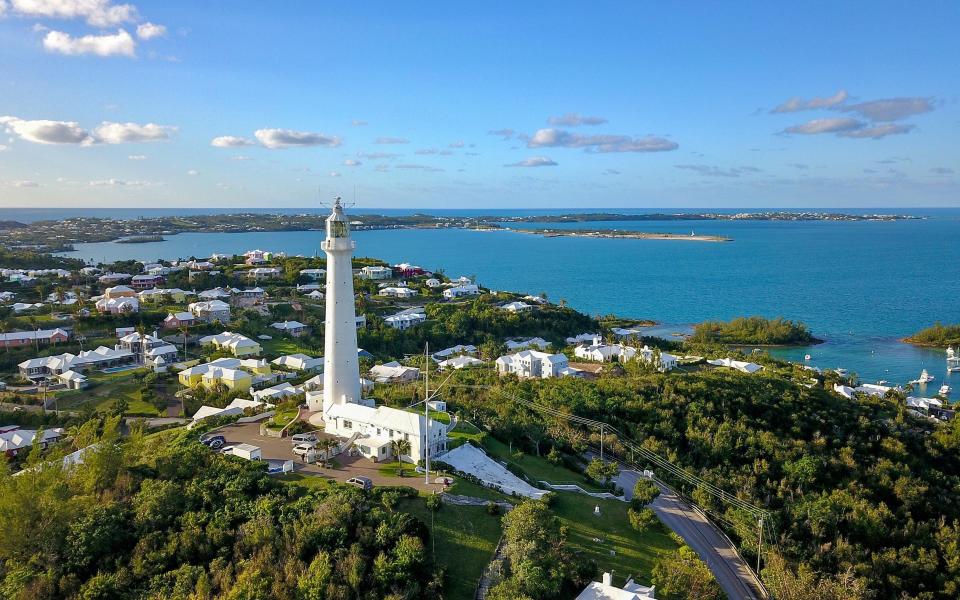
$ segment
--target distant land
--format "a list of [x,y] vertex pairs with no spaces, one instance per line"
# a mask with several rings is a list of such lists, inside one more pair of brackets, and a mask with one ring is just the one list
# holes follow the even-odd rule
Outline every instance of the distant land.
[[668,233],[658,232],[645,232],[610,229],[591,230],[573,229],[515,229],[511,228],[510,231],[519,233],[539,235],[546,237],[584,237],[618,239],[669,240],[712,242],[726,242],[733,240],[725,236]]
[[[122,241],[159,241],[164,236],[186,232],[207,233],[229,233],[322,230],[326,216],[321,214],[269,214],[240,212],[229,214],[152,217],[133,219],[82,217],[43,220],[27,223],[9,220],[0,222],[1,244],[7,247],[55,252],[72,251],[75,243]],[[441,216],[419,213],[407,215],[355,215],[352,225],[355,230],[386,229],[443,228],[500,229],[503,224],[638,221],[720,221],[743,220],[766,221],[890,221],[920,219],[925,217],[900,214],[858,214],[827,212],[764,211],[729,214],[709,212],[699,213],[668,213],[624,214],[614,212],[513,216],[492,214],[477,216]],[[628,232],[607,229],[594,232],[594,236],[665,240],[680,239],[699,241],[730,241],[719,236],[690,236],[664,233]],[[511,230],[544,235],[583,235],[583,232],[510,228]]]

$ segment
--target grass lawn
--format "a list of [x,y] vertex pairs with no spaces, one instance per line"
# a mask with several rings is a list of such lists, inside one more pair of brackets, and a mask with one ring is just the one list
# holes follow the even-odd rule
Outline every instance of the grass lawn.
[[453,449],[463,444],[468,440],[472,440],[478,445],[483,445],[483,440],[488,435],[472,424],[466,421],[460,420],[452,431],[448,433],[449,440],[448,445],[448,449]]
[[[599,573],[615,571],[615,583],[623,584],[627,575],[631,575],[641,583],[649,585],[652,568],[661,555],[676,549],[677,545],[669,535],[665,527],[658,521],[645,532],[640,533],[631,528],[627,516],[628,504],[615,500],[604,500],[570,492],[556,492],[556,499],[551,509],[568,529],[568,543],[574,551],[596,562]],[[601,516],[595,516],[593,511],[595,506],[600,506]]]
[[[390,461],[392,462],[378,463],[377,469],[380,474],[388,477],[392,477],[396,478],[401,465],[398,461]],[[403,476],[405,478],[419,475],[415,472],[415,466],[410,463],[402,463]]]
[[[448,412],[430,410],[430,418],[445,425],[449,425],[451,418]],[[424,411],[422,405],[420,407],[408,408],[404,408],[405,411],[420,415],[424,415]]]
[[299,409],[295,406],[287,406],[285,407],[278,407],[276,414],[271,418],[267,426],[272,429],[281,429],[285,426],[299,414]]
[[91,406],[96,412],[107,412],[112,410],[116,399],[121,397],[125,398],[128,404],[127,414],[132,415],[157,416],[159,413],[155,406],[142,400],[140,391],[141,385],[141,378],[145,371],[140,369],[115,373],[94,373],[89,375],[90,384],[97,384],[87,389],[58,392],[60,410],[74,410],[84,406]]
[[276,476],[278,480],[291,485],[296,485],[308,488],[326,488],[334,483],[330,480],[323,477],[306,475],[295,473],[288,473]]
[[[489,515],[484,507],[467,507],[444,505],[433,514],[432,544],[428,542],[427,550],[432,553],[435,563],[446,570],[444,597],[450,600],[470,600],[474,597],[475,587],[484,569],[491,559],[502,532],[500,516]],[[424,498],[402,500],[398,509],[416,517],[430,527],[432,514],[425,507]]]
[[[269,340],[255,340],[262,345],[265,355],[275,356],[301,353],[316,357],[317,352],[311,349],[307,346],[301,345],[297,339],[293,338],[281,337],[276,336]],[[274,335],[272,333],[267,335]]]
[[576,484],[589,491],[607,491],[589,482],[584,475],[570,470],[562,465],[555,465],[544,458],[533,455],[525,454],[520,460],[516,460],[511,454],[507,445],[491,436],[486,436],[483,441],[483,447],[492,457],[510,464],[520,469],[539,485],[539,481],[546,481],[555,484]]

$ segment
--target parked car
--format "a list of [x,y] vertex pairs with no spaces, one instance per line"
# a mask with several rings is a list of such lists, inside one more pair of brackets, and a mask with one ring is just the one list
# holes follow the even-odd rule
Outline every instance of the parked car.
[[304,443],[310,443],[315,444],[319,441],[319,437],[314,433],[302,433],[291,436],[291,442],[295,444]]
[[292,449],[292,451],[296,456],[305,457],[310,453],[315,451],[315,444],[311,443],[301,443],[296,445]]
[[371,490],[373,487],[373,483],[371,479],[367,477],[363,476],[358,476],[350,478],[345,482],[348,484],[353,485],[361,488],[365,490]]
[[226,438],[222,435],[211,435],[209,436],[201,436],[199,441],[203,444],[214,450],[219,450],[226,445]]

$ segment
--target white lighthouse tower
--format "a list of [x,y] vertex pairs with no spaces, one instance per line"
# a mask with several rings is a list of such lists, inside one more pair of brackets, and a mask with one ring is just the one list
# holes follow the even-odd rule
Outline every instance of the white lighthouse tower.
[[355,244],[350,235],[349,223],[343,212],[339,196],[335,201],[332,212],[326,221],[326,237],[321,246],[327,256],[324,375],[323,402],[323,414],[327,413],[332,406],[348,403],[355,403],[361,400],[352,262],[352,256]]

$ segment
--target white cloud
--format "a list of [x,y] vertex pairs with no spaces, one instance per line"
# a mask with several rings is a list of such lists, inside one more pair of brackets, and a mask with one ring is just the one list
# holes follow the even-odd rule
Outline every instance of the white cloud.
[[36,188],[41,186],[38,182],[30,180],[17,180],[9,182],[11,186],[19,188]]
[[139,18],[136,8],[129,4],[113,4],[108,0],[11,0],[12,11],[20,16],[31,17],[43,17],[66,20],[77,19],[84,19],[89,25],[102,28],[118,25],[125,22],[135,22]]
[[383,152],[374,152],[366,153],[360,152],[357,156],[370,160],[379,160],[392,159],[401,156],[400,154]]
[[838,135],[842,137],[859,138],[880,139],[889,135],[897,135],[909,133],[913,129],[915,125],[886,123],[887,124],[876,125],[855,130],[839,132]]
[[138,37],[143,40],[149,40],[165,36],[167,32],[166,26],[147,22],[138,25],[136,32]]
[[658,136],[633,137],[624,135],[584,135],[572,133],[563,130],[550,128],[538,130],[532,137],[527,138],[527,148],[551,147],[582,148],[589,152],[609,153],[618,152],[652,152],[671,151],[680,147],[677,143]]
[[9,132],[26,141],[41,144],[69,144],[92,145],[95,141],[93,136],[76,122],[66,121],[38,120],[24,120],[10,116],[2,116],[0,120],[0,125],[4,125]]
[[516,132],[512,129],[504,128],[505,129],[493,130],[488,131],[488,135],[492,135],[500,137],[504,140],[510,139],[514,136]]
[[251,157],[243,155],[238,155],[231,157],[231,160],[240,161],[246,161],[253,160]]
[[453,154],[452,150],[431,148],[421,149],[415,151],[415,154],[422,155],[433,155],[448,156]]
[[399,164],[395,167],[399,169],[412,170],[422,170],[428,172],[444,172],[445,169],[435,167],[427,165],[406,163],[408,164]]
[[935,107],[932,98],[914,97],[900,97],[870,101],[842,107],[838,110],[856,113],[867,119],[886,122],[899,120],[907,117],[932,111]]
[[148,157],[145,155],[129,155],[127,159],[135,161],[140,161],[147,160]]
[[811,135],[827,133],[838,133],[852,131],[860,129],[865,125],[862,122],[852,118],[828,118],[824,119],[816,119],[797,125],[789,127],[784,130],[785,133]]
[[845,90],[842,89],[833,95],[828,97],[815,97],[809,100],[804,100],[798,97],[793,97],[771,110],[770,113],[788,113],[807,110],[824,109],[838,106],[847,100],[849,96]]
[[165,126],[149,123],[142,125],[130,122],[126,123],[104,122],[93,131],[98,142],[109,144],[140,142],[161,141],[169,139],[171,133],[175,132],[177,127]]
[[359,166],[363,163],[362,162],[354,159],[345,159],[342,163],[346,166]]
[[535,156],[513,163],[503,165],[509,167],[533,167],[556,166],[559,164],[547,157],[539,156]]
[[675,168],[692,171],[704,176],[711,177],[719,177],[736,178],[745,173],[755,173],[760,172],[759,168],[747,166],[743,167],[723,168],[715,166],[702,164],[682,164],[674,166]]
[[573,127],[583,125],[598,125],[608,123],[606,118],[591,116],[584,116],[577,113],[567,113],[561,116],[553,116],[548,119],[548,123],[552,125],[567,126]]
[[231,136],[223,136],[215,137],[211,142],[211,146],[223,148],[242,147],[255,145],[255,141],[239,136]]
[[185,173],[189,176],[194,176],[199,175],[199,171],[194,169],[190,169]]
[[330,178],[331,177],[339,177],[342,175],[338,172],[333,171],[329,173]]
[[0,153],[9,149],[8,146],[1,144],[0,145]]
[[49,31],[43,39],[43,46],[48,51],[68,55],[74,55],[93,54],[99,56],[120,56],[135,57],[136,44],[132,37],[124,29],[119,29],[116,34],[87,35],[80,37],[74,37],[67,33],[59,31]]
[[317,146],[336,147],[341,144],[340,138],[333,136],[327,136],[321,133],[296,131],[287,129],[277,129],[258,129],[254,135],[264,147],[272,149],[279,149],[291,147],[302,147]]
[[99,180],[93,180],[88,182],[88,186],[93,187],[116,187],[139,188],[153,186],[158,184],[153,182],[136,180],[132,181],[128,181],[115,178],[109,178],[111,179]]
[[408,139],[397,137],[388,137],[378,137],[374,143],[379,144],[405,144],[410,143]]
[[449,148],[462,148],[466,145],[465,144],[462,140],[458,140],[458,141],[453,142],[448,145]]
[[351,125],[356,126],[364,126],[368,124],[368,122],[364,120],[356,119],[355,119],[351,121]]

